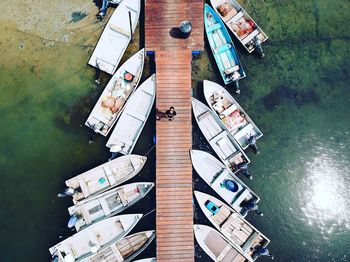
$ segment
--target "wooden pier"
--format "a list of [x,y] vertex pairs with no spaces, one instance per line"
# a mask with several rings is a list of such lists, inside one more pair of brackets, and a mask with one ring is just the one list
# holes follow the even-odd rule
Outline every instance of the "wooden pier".
[[[200,51],[204,49],[203,22],[203,0],[182,0],[178,1],[164,0],[147,0],[145,7],[145,43],[146,51],[155,51],[157,86],[156,107],[163,112],[171,106],[175,107],[177,114],[173,121],[163,120],[157,121],[156,128],[157,139],[156,144],[156,217],[157,261],[194,261],[194,251],[192,187],[192,167],[189,154],[192,144],[191,97],[191,69],[192,51]],[[190,37],[186,39],[174,38],[173,33],[183,20],[189,20],[192,24],[192,32]]]

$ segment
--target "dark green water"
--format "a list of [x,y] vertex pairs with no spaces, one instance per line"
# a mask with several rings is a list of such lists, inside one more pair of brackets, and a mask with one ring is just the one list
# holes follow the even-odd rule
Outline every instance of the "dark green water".
[[[241,94],[237,99],[264,133],[264,137],[258,141],[261,151],[259,155],[248,154],[252,161],[251,171],[255,176],[254,181],[245,181],[261,198],[261,206],[265,217],[247,217],[253,224],[271,239],[270,249],[275,255],[275,261],[293,261],[297,262],[318,261],[350,261],[350,171],[350,132],[349,52],[350,34],[350,6],[347,0],[326,1],[279,1],[268,0],[264,1],[245,1],[247,8],[263,28],[270,38],[264,46],[266,56],[263,60],[240,52],[240,56],[248,77],[241,81]],[[61,190],[66,179],[104,162],[110,156],[104,145],[106,140],[100,136],[94,144],[89,144],[89,130],[82,125],[108,79],[104,76],[102,87],[93,84],[94,70],[86,65],[89,56],[87,48],[65,44],[58,44],[48,47],[43,44],[41,39],[20,33],[10,27],[1,32],[0,51],[0,110],[2,118],[0,125],[0,165],[1,175],[0,194],[2,201],[0,208],[0,261],[48,261],[50,257],[47,248],[60,241],[59,236],[65,237],[73,233],[65,228],[68,217],[66,209],[70,204],[69,200],[57,199],[56,194]],[[201,79],[219,80],[210,57],[204,53],[193,61],[194,96],[204,101],[201,86]],[[134,151],[144,155],[152,145],[154,120],[150,120],[147,125]],[[194,124],[194,148],[210,149]],[[150,160],[138,180],[150,181],[154,180],[153,165]],[[149,201],[144,201],[134,209],[145,213],[154,208],[154,195],[150,195]],[[152,213],[139,229],[144,230],[154,228]],[[210,191],[198,177],[194,174],[194,187]],[[208,223],[197,208],[196,222]],[[205,255],[197,249],[196,256],[199,261],[207,261]],[[147,253],[154,252],[154,244]],[[146,69],[144,79],[150,74]]]

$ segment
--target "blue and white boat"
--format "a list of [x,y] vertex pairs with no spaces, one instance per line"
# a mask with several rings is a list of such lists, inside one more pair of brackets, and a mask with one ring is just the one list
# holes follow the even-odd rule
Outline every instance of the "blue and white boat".
[[223,22],[216,12],[208,5],[206,3],[204,10],[205,29],[208,40],[210,46],[221,75],[225,84],[235,83],[238,87],[238,81],[246,76],[245,72],[238,57],[237,53],[231,38]]

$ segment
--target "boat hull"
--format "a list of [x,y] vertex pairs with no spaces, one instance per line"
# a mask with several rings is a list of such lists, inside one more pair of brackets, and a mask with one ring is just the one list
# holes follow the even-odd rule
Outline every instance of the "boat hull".
[[224,24],[218,15],[209,5],[205,4],[204,12],[205,26],[205,30],[210,47],[223,80],[226,85],[237,81],[247,76],[242,66],[240,61],[236,50],[232,40]]
[[135,92],[129,100],[109,139],[106,144],[106,146],[112,149],[113,148],[118,147],[118,153],[125,155],[131,154],[142,131],[148,118],[153,106],[155,98],[156,90],[156,77],[157,76],[153,75],[140,85],[140,86]]
[[[247,215],[243,204],[248,201],[252,201],[256,203],[261,199],[247,186],[235,175],[224,165],[217,159],[208,153],[203,151],[197,150],[191,150],[190,152],[192,164],[194,168],[200,177],[223,199],[231,206],[234,210],[242,215]],[[227,181],[233,181],[237,187],[236,191],[233,192],[222,186]]]
[[[110,80],[99,98],[85,123],[85,125],[92,129],[93,131],[102,135],[107,136],[121,114],[128,100],[135,90],[140,80],[143,71],[145,51],[142,49],[135,54],[124,63],[117,71]],[[125,78],[132,76],[131,80]]]
[[212,81],[204,80],[203,83],[203,89],[205,98],[209,106],[217,117],[233,136],[243,149],[247,149],[249,146],[249,139],[253,137],[257,140],[263,136],[263,134],[249,116],[243,109],[239,104],[233,97],[225,88],[218,84]]
[[[239,214],[234,210],[224,203],[218,199],[210,195],[197,191],[193,192],[201,209],[207,218],[222,235],[249,261],[253,261],[257,258],[257,254],[252,250],[256,244],[265,247],[269,244],[270,240],[248,222]],[[219,208],[218,214],[213,215],[212,213],[204,204],[209,201]]]
[[95,251],[102,250],[122,238],[129,233],[142,217],[142,214],[131,214],[129,215],[122,215],[106,219],[95,224],[85,229],[62,241],[49,249],[52,256],[57,256],[59,262],[68,261],[68,258],[74,261],[82,261],[94,255]]
[[65,181],[67,187],[75,190],[75,192],[72,197],[73,197],[73,202],[76,203],[86,198],[95,196],[121,184],[125,182],[133,177],[140,172],[146,162],[147,158],[139,155],[131,155],[127,156],[123,156],[103,164]]
[[249,159],[237,142],[222,123],[217,119],[215,115],[210,108],[205,105],[196,99],[192,97],[192,107],[195,118],[198,125],[203,134],[206,139],[218,156],[223,163],[234,173],[238,172],[239,170],[237,166],[241,163],[250,163]]
[[145,231],[136,233],[132,235],[127,236],[117,241],[104,249],[100,251],[95,255],[88,259],[82,260],[85,262],[110,261],[116,261],[130,262],[142,252],[146,249],[148,245],[152,242],[155,237],[155,231]]
[[[99,69],[100,70],[112,75],[114,74],[120,62],[125,51],[131,40],[132,35],[135,31],[139,19],[141,6],[140,0],[123,0],[114,12],[107,23],[93,52],[88,62],[88,64]],[[130,14],[131,20],[128,18]],[[129,27],[131,22],[131,28]]]
[[261,44],[265,42],[268,38],[268,37],[246,11],[237,1],[233,0],[228,0],[224,1],[218,0],[211,0],[211,4],[213,8],[236,38],[242,45],[248,53],[252,53],[256,48],[256,40],[253,38],[257,37]]
[[246,261],[245,257],[228,242],[219,232],[209,226],[196,224],[192,227],[194,228],[194,233],[196,240],[205,253],[214,261],[227,261],[244,262]]
[[79,202],[75,205],[68,208],[68,211],[72,217],[76,217],[77,219],[74,225],[77,231],[81,230],[92,224],[96,223],[104,219],[118,214],[124,211],[128,208],[144,198],[152,189],[154,187],[154,183],[138,182],[124,185],[110,190],[100,194],[92,198],[89,198]]

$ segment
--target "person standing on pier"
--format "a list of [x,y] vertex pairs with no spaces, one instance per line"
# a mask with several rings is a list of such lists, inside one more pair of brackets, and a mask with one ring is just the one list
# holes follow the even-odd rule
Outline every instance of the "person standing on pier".
[[176,112],[174,107],[172,106],[167,110],[166,110],[165,114],[169,121],[172,121],[176,115]]
[[158,109],[156,109],[156,118],[157,120],[161,120],[162,118],[166,118],[170,121],[172,121],[176,115],[176,112],[174,107],[172,105],[169,109],[164,112],[163,112]]

